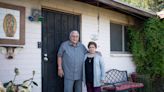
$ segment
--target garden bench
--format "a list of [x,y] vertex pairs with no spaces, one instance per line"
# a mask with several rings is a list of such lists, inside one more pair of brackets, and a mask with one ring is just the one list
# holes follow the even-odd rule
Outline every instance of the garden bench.
[[128,76],[127,71],[121,71],[116,69],[112,69],[106,72],[105,82],[103,86],[102,85],[102,89],[103,91],[112,92],[116,92],[129,90],[133,90],[137,88],[142,88],[144,87],[143,83],[139,83],[130,81],[128,80]]

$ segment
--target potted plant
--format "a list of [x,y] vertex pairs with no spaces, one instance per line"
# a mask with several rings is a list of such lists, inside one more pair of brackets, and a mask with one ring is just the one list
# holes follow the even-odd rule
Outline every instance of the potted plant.
[[38,86],[38,84],[34,81],[33,81],[35,73],[35,71],[32,72],[32,77],[22,82],[24,83],[20,84],[16,84],[15,81],[16,78],[19,74],[19,69],[17,68],[15,68],[14,71],[15,74],[14,79],[6,83],[4,83],[4,85],[6,88],[6,92],[31,92],[31,89],[33,85]]

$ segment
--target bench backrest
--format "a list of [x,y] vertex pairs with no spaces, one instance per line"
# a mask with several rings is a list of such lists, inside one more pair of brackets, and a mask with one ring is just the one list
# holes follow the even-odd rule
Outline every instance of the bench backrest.
[[116,69],[112,69],[106,72],[106,76],[105,79],[106,83],[111,84],[121,83],[124,82],[128,81],[128,78],[127,71],[120,71]]

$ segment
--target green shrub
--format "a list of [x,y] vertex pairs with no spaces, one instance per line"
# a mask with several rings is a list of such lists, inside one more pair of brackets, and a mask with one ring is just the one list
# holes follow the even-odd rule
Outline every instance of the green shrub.
[[129,28],[130,44],[130,49],[133,55],[133,61],[135,61],[136,65],[136,69],[137,73],[142,74],[146,74],[151,76],[151,78],[159,78],[163,77],[164,79],[164,20],[161,20],[157,18],[152,18],[150,19],[149,19],[145,22],[143,27],[139,29],[133,28],[135,27],[131,27]]

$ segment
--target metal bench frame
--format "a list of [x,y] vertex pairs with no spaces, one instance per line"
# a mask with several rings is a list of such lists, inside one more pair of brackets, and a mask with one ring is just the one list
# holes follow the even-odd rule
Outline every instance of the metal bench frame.
[[[105,83],[103,84],[106,84],[102,86],[102,90],[107,90],[109,92],[116,92],[128,90],[134,90],[136,88],[140,88],[144,87],[143,83],[140,83],[132,82],[128,80],[128,76],[127,71],[121,71],[116,69],[112,69],[106,72]],[[122,85],[122,89],[118,87],[121,87]]]

